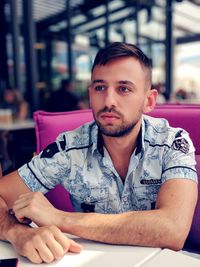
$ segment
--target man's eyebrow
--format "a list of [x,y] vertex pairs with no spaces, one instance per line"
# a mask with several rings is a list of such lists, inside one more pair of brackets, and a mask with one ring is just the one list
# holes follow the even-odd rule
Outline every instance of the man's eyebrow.
[[125,80],[123,81],[118,81],[118,83],[124,85],[128,85],[132,87],[136,88],[136,87],[135,83],[134,83],[130,81]]
[[[134,83],[130,81],[126,80],[120,80],[122,81],[117,81],[117,83],[122,84],[134,85]],[[92,82],[93,84],[98,83],[104,83],[107,81],[100,79],[96,79],[98,80],[93,80]]]
[[106,81],[99,79],[95,80],[94,81],[93,79],[92,84],[100,83],[104,83]]
[[136,85],[132,82],[127,80],[121,80],[123,81],[118,81],[119,84],[127,85],[131,85],[134,86]]

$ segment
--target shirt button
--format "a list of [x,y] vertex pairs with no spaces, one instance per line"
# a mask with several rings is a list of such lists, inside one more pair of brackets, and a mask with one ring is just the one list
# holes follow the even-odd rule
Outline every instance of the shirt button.
[[126,195],[123,199],[125,201],[129,200],[128,199]]
[[90,203],[91,199],[89,196],[87,197],[86,197],[85,201],[87,202],[85,203]]

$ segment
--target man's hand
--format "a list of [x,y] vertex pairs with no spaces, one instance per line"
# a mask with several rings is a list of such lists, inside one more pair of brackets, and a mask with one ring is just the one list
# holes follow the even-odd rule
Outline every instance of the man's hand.
[[[31,228],[25,225],[20,224],[16,224],[15,218],[11,216],[7,213],[8,208],[4,200],[0,197],[0,206],[2,218],[6,221],[6,218],[8,218],[10,222],[10,226],[5,222],[3,226],[4,231],[2,237],[9,241],[15,248],[18,253],[26,257],[34,263],[38,263],[45,262],[49,263],[64,256],[68,251],[77,253],[81,251],[81,246],[72,240],[68,238],[55,226],[47,226],[36,228]],[[48,201],[49,207],[54,209]]]
[[35,223],[39,226],[56,225],[56,221],[58,218],[59,210],[56,209],[46,198],[42,193],[38,192],[32,192],[30,193],[22,194],[14,203],[13,207],[13,211],[18,221],[22,223],[28,220],[27,219],[27,218],[34,222]]
[[55,226],[45,226],[47,227],[32,228],[28,228],[15,232],[15,234],[11,231],[8,239],[14,246],[17,252],[22,255],[28,258],[31,262],[36,263],[40,263],[44,262],[49,263],[55,260],[62,258],[68,251],[77,253],[81,251],[81,246],[74,241],[68,238]]

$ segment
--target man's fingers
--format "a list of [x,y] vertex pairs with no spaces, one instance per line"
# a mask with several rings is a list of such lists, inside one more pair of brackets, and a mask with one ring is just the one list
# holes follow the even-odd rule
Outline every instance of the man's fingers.
[[23,210],[12,210],[14,211],[14,215],[19,222],[21,223],[25,223],[26,225],[30,220],[31,222],[31,220],[27,218],[24,212],[24,208]]
[[24,199],[19,199],[14,202],[13,209],[19,209],[29,205],[30,204],[30,200],[28,199],[26,199],[22,198]]
[[61,232],[56,226],[44,226],[46,227],[32,228],[24,228],[27,230],[23,233],[19,233],[21,234],[15,237],[12,243],[20,254],[28,258],[31,262],[35,263],[39,263],[44,262],[49,263],[64,256],[67,251],[79,253],[81,250],[81,246],[74,241],[70,239],[68,239],[66,235]]
[[50,251],[51,251],[53,258],[54,259],[59,259],[64,256],[65,252],[63,248],[60,243],[56,241],[58,240],[53,239],[55,240],[52,239],[51,242],[47,242],[46,244]]
[[34,209],[35,209],[28,199],[19,200],[21,201],[17,201],[14,203],[12,211],[13,211],[13,215],[15,215],[15,216],[20,223],[29,224],[31,223],[31,219],[29,219],[30,215],[34,213]]
[[70,245],[69,239],[57,228],[58,229],[54,229],[54,236],[55,240],[59,243],[62,248],[65,254],[69,249]]
[[51,250],[53,253],[55,258],[57,259],[62,257],[67,251],[78,253],[80,252],[82,248],[79,244],[72,240],[68,238],[65,234],[60,231],[60,229],[54,226],[51,226],[50,228],[53,234],[53,238],[55,239],[55,242],[51,242],[49,246],[48,242],[47,245]]
[[80,252],[82,248],[81,245],[80,245],[74,241],[68,238],[65,234],[61,232],[59,228],[52,226],[54,228],[52,228],[54,233],[54,237],[57,242],[61,245],[65,253],[68,251],[75,252]]
[[26,255],[23,256],[27,257],[31,262],[38,264],[42,263],[43,261],[38,252],[39,251],[36,251],[35,249],[31,251]]
[[16,201],[14,204],[12,209],[14,214],[17,218],[23,215],[21,214],[25,212],[26,212],[27,208],[29,211],[29,204],[30,204],[28,200],[24,200],[22,201]]
[[14,202],[14,206],[21,208],[20,207],[31,205],[29,204],[33,203],[37,203],[41,200],[43,200],[44,196],[43,197],[42,193],[38,192],[30,192],[32,193],[28,193],[20,195],[18,199]]
[[26,194],[20,195],[18,199],[16,200],[15,201],[13,205],[13,208],[16,207],[20,208],[24,206],[28,206],[31,202],[33,198],[31,194],[32,194],[34,193],[30,193]]
[[13,209],[9,209],[8,212],[8,214],[12,216],[16,219],[18,220],[18,222],[29,225],[32,221],[28,218],[27,217],[23,217],[21,214],[21,216],[17,213],[15,213]]
[[69,242],[70,242],[70,246],[69,251],[72,252],[77,253],[81,252],[82,248],[82,246],[73,240],[70,239]]
[[35,247],[31,245],[28,243],[26,244],[25,245],[22,251],[22,256],[26,257],[32,262],[38,264],[43,262],[43,261],[38,252],[35,248]]
[[53,255],[55,254],[54,251],[56,250],[54,245],[53,247],[51,243],[50,243],[50,247],[48,247],[49,244],[47,244],[42,240],[41,239],[37,241],[36,247],[39,255],[43,262],[49,263],[53,261],[53,260],[57,258]]

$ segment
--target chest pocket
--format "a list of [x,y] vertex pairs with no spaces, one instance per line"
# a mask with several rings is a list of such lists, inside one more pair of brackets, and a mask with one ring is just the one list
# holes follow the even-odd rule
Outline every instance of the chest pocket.
[[82,186],[78,185],[77,184],[73,192],[71,192],[71,199],[74,207],[76,211],[85,212],[89,212],[106,213],[107,209],[108,197],[108,188],[104,187],[90,187],[83,185]]
[[150,210],[155,208],[156,198],[157,200],[157,195],[159,191],[161,185],[159,184],[153,184],[155,185],[150,184],[146,184],[144,185],[138,186],[133,188],[133,200],[135,204],[135,201],[138,209],[139,210]]

